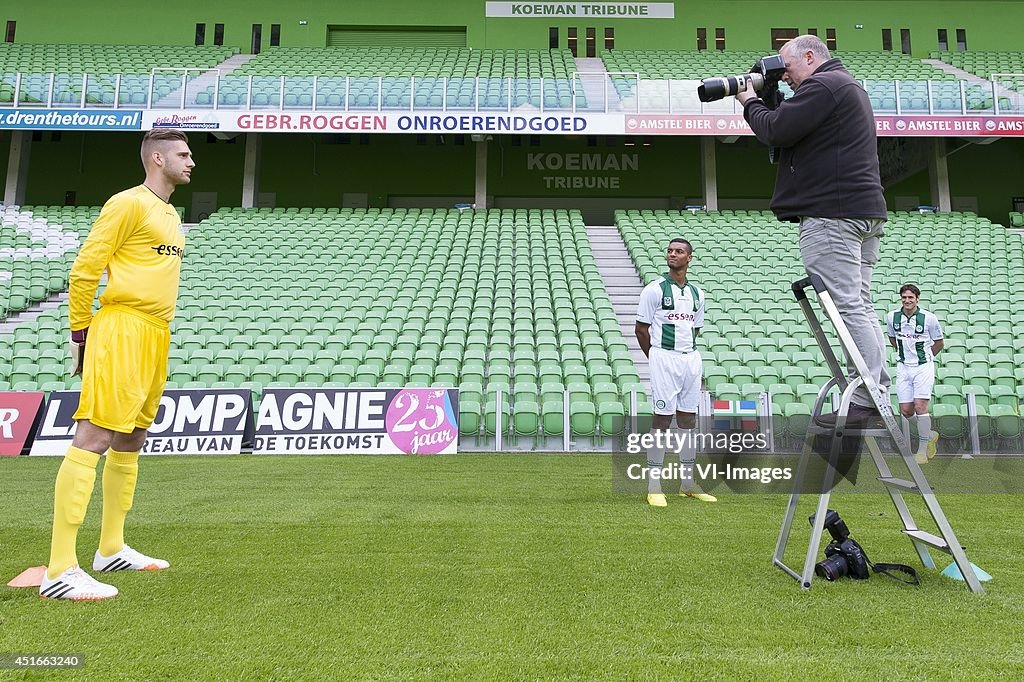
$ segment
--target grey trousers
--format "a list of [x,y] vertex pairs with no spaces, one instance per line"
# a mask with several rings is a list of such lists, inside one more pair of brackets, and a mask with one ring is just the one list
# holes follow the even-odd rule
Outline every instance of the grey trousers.
[[[889,387],[892,381],[885,367],[885,344],[878,317],[872,302],[871,283],[873,268],[878,259],[880,238],[884,233],[885,219],[844,219],[804,217],[800,221],[799,243],[802,260],[807,273],[820,276],[828,289],[847,327],[871,374],[882,387]],[[873,406],[873,401],[867,391],[861,387],[852,395],[852,402],[862,406]],[[847,359],[849,373],[854,374],[853,364]]]

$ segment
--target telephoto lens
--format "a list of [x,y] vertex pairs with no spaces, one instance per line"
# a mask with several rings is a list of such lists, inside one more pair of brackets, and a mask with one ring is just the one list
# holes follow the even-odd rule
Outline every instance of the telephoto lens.
[[734,76],[709,78],[703,80],[697,90],[699,99],[705,103],[719,100],[727,96],[733,96],[742,91],[750,88],[757,93],[764,87],[765,79],[760,73],[750,73]]
[[718,77],[703,79],[701,85],[697,87],[698,98],[705,103],[716,101],[728,96],[732,96],[746,88],[747,75],[742,75],[738,76]]

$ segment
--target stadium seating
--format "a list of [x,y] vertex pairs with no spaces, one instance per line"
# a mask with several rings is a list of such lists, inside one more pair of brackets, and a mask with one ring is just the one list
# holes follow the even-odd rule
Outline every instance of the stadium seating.
[[[995,93],[991,83],[972,84],[967,91],[968,109],[979,111],[994,111],[994,97],[998,95],[999,112],[1004,114],[1024,112],[1024,77],[1019,76],[1024,72],[1024,53],[1018,52],[934,52],[929,56],[987,80],[995,78],[996,86]],[[1012,78],[1006,74],[1015,74]]]
[[636,72],[646,79],[698,80],[704,77],[729,75],[748,72],[753,63],[763,55],[752,51],[681,51],[659,50],[616,50],[603,53],[602,58],[609,72]]
[[990,78],[995,74],[1019,74],[1024,73],[1024,52],[948,51],[932,52],[931,57],[986,79]]
[[[267,386],[459,386],[465,434],[496,431],[496,393],[501,390],[504,434],[561,436],[567,403],[571,437],[621,430],[631,389],[645,396],[586,240],[584,224],[578,212],[541,210],[307,209],[222,209],[191,230],[171,351],[170,387],[248,386],[259,392]],[[758,211],[688,212],[633,210],[617,212],[615,220],[642,279],[649,282],[663,271],[663,241],[681,233],[694,241],[693,277],[708,293],[707,324],[701,337],[707,387],[718,397],[738,401],[768,390],[788,436],[799,436],[827,370],[788,287],[802,275],[794,228]],[[947,334],[933,401],[939,431],[952,440],[966,438],[964,395],[975,394],[983,433],[992,438],[1019,439],[1024,360],[1015,331],[1024,321],[1017,302],[1024,294],[1024,242],[1019,235],[970,213],[942,214],[892,213],[883,243],[882,262],[904,262],[900,254],[919,253],[914,269],[878,268],[875,275],[875,297],[879,316],[898,306],[897,287],[909,279],[923,288],[923,305],[937,313]],[[98,208],[4,208],[4,236],[16,240],[17,257],[0,253],[12,276],[4,281],[7,305],[21,307],[63,288],[76,243],[87,230]],[[52,390],[69,385],[64,374],[67,305],[18,326],[0,352],[0,386]],[[66,244],[31,247],[29,228],[61,235]]]
[[575,69],[572,53],[567,50],[476,50],[468,48],[409,48],[387,47],[347,48],[283,48],[267,49],[236,72],[242,75],[333,76],[402,76],[466,78],[569,78]]
[[[603,57],[608,71],[639,75],[639,105],[642,110],[667,110],[670,102],[673,111],[683,111],[694,106],[693,88],[679,86],[669,89],[665,82],[669,80],[695,81],[712,76],[723,76],[744,73],[764,54],[751,51],[663,51],[627,50],[606,53]],[[961,110],[960,84],[951,74],[902,53],[884,52],[838,51],[834,53],[855,77],[864,81],[874,108],[879,111],[896,111],[896,100],[900,101],[902,112],[928,113],[928,81],[932,81],[933,110]],[[636,76],[618,75],[612,78],[625,110],[636,109],[635,93],[637,82]],[[968,87],[969,106],[985,97],[976,93],[977,87]],[[898,94],[894,84],[896,80],[901,81]]]
[[222,209],[190,231],[170,363],[170,380],[177,386],[211,386],[218,382],[260,390],[269,386],[328,385],[353,386],[460,386],[464,433],[496,430],[496,392],[503,393],[504,433],[561,435],[564,392],[569,390],[571,435],[583,436],[620,427],[630,389],[643,390],[586,241],[585,228],[578,212],[543,210],[496,211],[303,209],[252,210]]
[[[571,80],[576,66],[569,50],[476,50],[465,48],[415,48],[378,47],[374,48],[271,48],[220,80],[217,96],[222,106],[241,106],[249,97],[251,83],[253,108],[309,107],[314,101],[314,76],[318,77],[315,90],[317,107],[361,109],[409,109],[413,104],[419,109],[506,109],[524,106],[551,109],[569,109],[586,106],[581,92],[574,95]],[[200,105],[212,105],[214,91],[211,85],[197,100]]]
[[[820,359],[820,353],[788,285],[803,275],[794,226],[775,222],[771,214],[754,211],[682,212],[646,211],[617,211],[616,222],[643,281],[649,282],[664,272],[664,243],[680,233],[693,241],[696,253],[690,276],[707,291],[707,324],[701,337],[708,389],[723,399],[753,398],[757,383],[773,392],[775,414],[784,417],[789,434],[799,436],[818,390],[828,375]],[[945,433],[964,435],[964,427],[950,425],[964,414],[964,395],[974,393],[981,417],[1003,427],[992,432],[1009,439],[1019,436],[1019,401],[1024,398],[1021,383],[1024,358],[1012,330],[1024,322],[1024,312],[1015,304],[1024,294],[1024,242],[1019,235],[969,213],[939,214],[892,213],[882,244],[881,262],[889,265],[876,269],[873,284],[878,318],[899,306],[898,287],[909,280],[922,287],[922,306],[938,314],[948,340],[940,358],[934,402],[953,411],[942,410]],[[914,265],[907,265],[906,253],[915,253]],[[1002,421],[991,420],[993,406]],[[955,257],[949,256],[955,243]]]
[[9,207],[0,207],[0,321],[26,309],[31,305],[67,288],[67,277],[81,240],[87,233],[99,211],[99,207]]
[[719,51],[618,50],[605,52],[602,57],[621,102],[622,110],[668,111],[670,104],[673,111],[684,111],[695,106],[694,89],[678,86],[670,89],[667,80],[687,80],[696,81],[706,77],[730,75],[747,72],[755,61],[763,55],[750,51],[723,52]]
[[[746,73],[764,53],[753,51],[678,51],[653,50],[624,50],[606,52],[602,57],[609,71],[638,72],[643,78],[658,79],[697,80],[712,76],[722,76]],[[891,52],[837,51],[833,55],[839,58],[857,79],[896,80],[953,80],[955,77],[931,65],[903,54]]]
[[[113,105],[116,91],[116,74],[122,74],[118,97],[119,106],[143,106],[149,99],[150,74],[154,68],[183,68],[210,69],[237,52],[238,48],[205,46],[144,46],[0,43],[0,103],[13,103],[17,72],[22,73],[19,100],[23,105],[54,103],[59,104],[76,104],[82,101],[83,74],[90,75],[86,85],[86,104]],[[175,74],[167,73],[157,76],[153,88],[154,98],[162,97],[180,87],[181,72]],[[51,74],[54,74],[53,91],[51,96]]]

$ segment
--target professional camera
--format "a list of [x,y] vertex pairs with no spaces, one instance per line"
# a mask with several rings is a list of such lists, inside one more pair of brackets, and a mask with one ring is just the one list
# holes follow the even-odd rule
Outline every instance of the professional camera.
[[[828,580],[832,581],[848,575],[855,579],[869,579],[869,561],[863,549],[856,541],[849,537],[849,530],[846,524],[840,517],[836,511],[828,509],[825,519],[824,526],[834,540],[827,545],[824,551],[826,558],[815,565],[815,574]],[[815,515],[810,515],[809,520],[813,527]]]
[[785,71],[785,62],[781,55],[777,54],[763,57],[757,61],[749,73],[735,76],[707,78],[702,80],[701,85],[697,89],[699,100],[705,103],[716,101],[728,96],[733,96],[749,87],[755,92],[759,92],[776,87],[781,79]]

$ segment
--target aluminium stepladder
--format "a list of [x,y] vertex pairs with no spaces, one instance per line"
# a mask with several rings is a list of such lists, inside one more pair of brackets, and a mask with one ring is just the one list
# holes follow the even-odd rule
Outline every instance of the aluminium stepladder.
[[[928,547],[951,554],[969,590],[981,594],[984,589],[937,500],[911,449],[910,443],[893,411],[887,395],[868,372],[865,363],[821,278],[813,275],[793,283],[792,290],[822,351],[832,376],[818,392],[773,558],[773,564],[798,581],[803,589],[810,589],[831,494],[843,431],[862,437],[879,474],[878,479],[886,489],[903,524],[902,532],[909,537],[925,568],[936,569]],[[830,454],[821,486],[808,549],[801,573],[784,564],[784,553],[790,536],[808,460],[816,455],[812,445],[816,436],[829,435],[834,434]],[[882,416],[885,428],[844,429],[853,391],[861,384],[865,387]],[[805,292],[810,286],[815,290],[821,309],[834,326],[841,345],[855,367],[856,377],[849,379],[836,357]],[[903,498],[904,492],[921,496],[939,531],[938,536],[918,528]],[[912,478],[907,480],[894,477],[877,443],[876,438],[892,438]],[[821,413],[826,396],[834,385],[842,392],[835,429],[818,426],[813,418]]]

